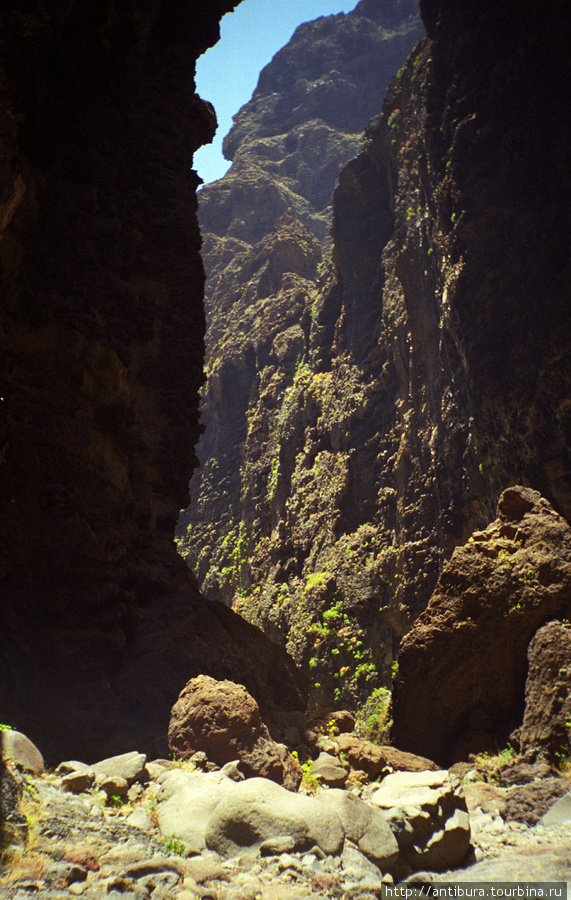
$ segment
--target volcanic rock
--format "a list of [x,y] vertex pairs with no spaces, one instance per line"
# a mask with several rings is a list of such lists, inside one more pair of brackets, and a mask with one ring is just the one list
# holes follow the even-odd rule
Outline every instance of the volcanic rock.
[[498,518],[484,531],[475,532],[463,547],[457,548],[442,574],[426,611],[419,617],[399,648],[398,671],[393,690],[393,739],[400,748],[425,755],[441,762],[500,745],[523,719],[528,644],[547,619],[571,615],[571,528],[539,493],[528,488],[514,486],[503,493],[498,506]]
[[[193,505],[182,514],[177,534],[180,546],[206,594],[231,605],[304,664],[319,655],[311,653],[313,638],[307,627],[315,624],[327,579],[343,593],[357,583],[367,607],[375,607],[381,577],[350,563],[342,543],[335,548],[336,574],[325,558],[337,542],[336,525],[349,488],[348,460],[339,436],[347,433],[353,413],[363,416],[368,403],[351,375],[339,389],[333,385],[328,361],[314,381],[316,349],[328,342],[335,322],[329,313],[321,322],[319,293],[334,276],[327,253],[331,243],[332,195],[341,168],[361,149],[366,122],[380,111],[386,86],[422,33],[415,3],[408,0],[359,3],[351,13],[319,18],[298,28],[292,38],[263,71],[251,101],[239,112],[223,147],[233,164],[223,179],[201,188],[199,215],[204,237],[203,257],[208,274],[206,300],[208,322],[207,375],[202,415],[206,431],[198,452],[203,463],[192,480]],[[316,669],[312,681],[322,681],[322,700],[333,707],[333,677]],[[375,190],[370,196],[372,209],[379,208],[383,222],[391,221]],[[324,579],[304,594],[305,580],[313,572],[322,572]],[[311,547],[322,547],[322,562],[313,557]],[[375,235],[377,222],[373,215],[366,218]],[[362,629],[354,622],[355,638],[363,640]],[[338,668],[349,665],[345,648]],[[366,520],[370,508],[367,503],[361,511]],[[383,179],[385,200],[391,191]]]
[[[449,0],[427,0],[420,5],[429,34],[404,63],[363,136],[358,154],[342,171],[333,201],[333,261],[326,257],[317,281],[286,272],[281,290],[268,297],[250,263],[252,240],[256,248],[289,204],[301,226],[314,230],[315,212],[305,207],[296,168],[311,141],[310,124],[294,122],[288,89],[299,99],[311,78],[300,62],[301,84],[295,84],[292,64],[280,82],[278,64],[269,67],[227,146],[238,168],[235,176],[204,189],[208,259],[213,259],[209,312],[213,326],[205,407],[209,423],[188,554],[205,589],[240,611],[293,653],[312,675],[312,698],[317,704],[346,705],[366,701],[373,689],[388,685],[399,641],[424,609],[453,550],[493,519],[501,491],[516,483],[530,485],[571,521],[569,397],[571,393],[569,287],[570,122],[561,112],[561,85],[565,83],[570,8],[553,3],[540,14],[508,0],[493,0],[466,17]],[[345,72],[334,60],[337,74],[311,86],[320,97],[335,83],[344,88]],[[288,135],[267,132],[282,111],[294,130]],[[358,4],[359,20],[387,3]],[[329,160],[328,129],[321,129],[320,155]],[[235,216],[231,195],[246,184]],[[271,170],[280,177],[272,192],[266,182]],[[350,14],[340,24],[366,28]],[[231,228],[231,236],[220,238],[219,226]],[[327,26],[322,19],[315,32],[323,35]],[[244,202],[251,185],[255,203]],[[224,215],[216,216],[216,194]],[[291,48],[278,56],[290,62]]]
[[571,747],[571,622],[551,622],[538,630],[529,645],[528,652],[529,667],[525,691],[525,709],[523,721],[519,734],[520,749],[524,753],[529,750],[532,754],[545,757],[552,763],[560,763],[562,759],[568,757]]
[[293,790],[297,789],[301,780],[301,769],[284,745],[275,743],[261,717],[259,707],[243,686],[227,681],[217,681],[206,676],[198,676],[186,685],[172,709],[168,732],[169,746],[172,752],[185,759],[202,750],[211,761],[221,766],[238,759],[246,777],[259,776],[270,778]]
[[[189,677],[202,671],[251,681],[262,702],[278,702],[277,694],[262,687],[269,671],[262,659],[269,642],[200,596],[195,582],[177,554],[172,535],[180,508],[186,504],[199,433],[198,410],[204,347],[203,269],[196,215],[198,178],[192,167],[192,153],[213,137],[216,122],[211,108],[193,93],[195,59],[218,39],[220,17],[237,5],[231,0],[159,0],[150,4],[119,0],[113,5],[33,0],[23,9],[18,0],[9,0],[0,8],[2,101],[0,113],[0,435],[0,528],[2,599],[0,614],[0,721],[18,723],[52,763],[73,755],[91,762],[136,744],[166,753],[164,734],[170,708]],[[286,695],[301,686],[290,663],[271,652],[271,667]]]
[[438,770],[438,766],[430,760],[413,754],[402,751],[390,746],[380,746],[351,734],[342,734],[335,738],[335,742],[341,753],[345,753],[352,768],[366,772],[371,779],[377,778],[384,770],[389,771],[393,770],[414,772],[430,770]]

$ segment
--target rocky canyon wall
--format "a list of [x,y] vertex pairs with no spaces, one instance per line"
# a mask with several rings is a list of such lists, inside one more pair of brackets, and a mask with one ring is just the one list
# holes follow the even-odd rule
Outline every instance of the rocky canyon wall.
[[236,5],[228,0],[155,0],[149,3],[52,0],[48,3],[4,3],[0,12],[0,276],[1,280],[0,437],[0,596],[0,720],[21,728],[38,741],[48,758],[64,754],[84,758],[133,743],[149,743],[166,730],[170,706],[189,677],[200,672],[242,680],[267,703],[300,701],[293,668],[283,655],[277,667],[269,642],[228,610],[202,600],[190,573],[175,552],[173,532],[179,509],[186,503],[198,436],[198,392],[203,380],[203,270],[196,214],[197,175],[192,170],[192,153],[214,135],[215,114],[194,92],[194,66],[197,56],[218,39],[218,19]]
[[[284,645],[309,669],[315,702],[355,703],[390,679],[399,641],[427,604],[444,564],[456,546],[493,518],[500,491],[516,482],[539,489],[560,513],[570,518],[569,225],[569,124],[560,109],[568,76],[564,33],[570,17],[564,3],[533,12],[506,0],[459,8],[453,3],[424,2],[420,8],[428,33],[393,81],[382,109],[366,130],[359,154],[343,168],[333,199],[333,254],[329,260],[314,165],[302,165],[311,145],[328,168],[328,84],[341,94],[348,77],[336,61],[313,82],[303,73],[290,107],[299,115],[299,95],[323,99],[323,106],[305,106],[320,127],[284,114],[288,133],[270,130],[275,108],[287,112],[290,94],[278,76],[296,41],[262,75],[256,94],[239,116],[225,144],[235,163],[228,176],[203,191],[202,215],[206,235],[211,331],[205,409],[209,453],[193,492],[197,504],[183,520],[180,540],[206,591],[225,600]],[[352,16],[328,20],[333,42],[350,20],[357,31],[386,13],[387,3],[360,3]],[[312,187],[299,188],[308,169]]]

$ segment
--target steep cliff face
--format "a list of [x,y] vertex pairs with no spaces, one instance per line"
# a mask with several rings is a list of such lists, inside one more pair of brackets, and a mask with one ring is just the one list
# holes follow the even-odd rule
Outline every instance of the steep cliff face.
[[[297,257],[277,227],[250,252],[255,229],[233,231],[227,245],[213,236],[213,297],[220,298],[226,318],[239,308],[248,327],[234,340],[214,312],[206,419],[215,451],[194,490],[198,509],[192,522],[191,555],[207,590],[222,597],[286,645],[313,673],[313,699],[349,702],[389,679],[398,641],[426,605],[451,550],[492,518],[500,491],[516,482],[535,487],[569,519],[570,503],[569,227],[566,218],[571,182],[568,162],[569,124],[558,112],[566,71],[565,29],[570,15],[562,3],[540,16],[506,0],[492,0],[469,11],[446,2],[421,4],[429,37],[415,50],[392,85],[381,116],[368,127],[361,153],[344,168],[334,197],[333,264],[318,265],[317,250],[303,226],[313,227],[299,205],[281,221],[299,232]],[[214,221],[214,192],[225,190],[225,179],[207,195],[206,223]],[[263,106],[261,95],[248,111]]]
[[[198,433],[198,392],[203,379],[203,271],[196,214],[197,175],[191,169],[193,151],[211,138],[216,123],[211,109],[194,94],[194,60],[217,39],[219,18],[236,5],[228,0],[201,2],[52,2],[48,4],[7,2],[0,13],[2,120],[0,146],[1,381],[0,396],[1,548],[0,577],[0,719],[19,725],[38,741],[47,755],[97,753],[166,731],[169,707],[190,675],[205,671],[255,681],[268,703],[278,695],[270,686],[272,651],[239,619],[204,602],[175,551],[172,535],[178,511],[185,504]],[[291,666],[284,661],[284,677],[296,695]]]
[[[183,515],[180,527],[181,547],[206,593],[232,604],[307,664],[320,637],[320,608],[357,597],[364,611],[357,624],[352,618],[346,640],[349,660],[354,662],[353,643],[361,642],[363,629],[374,624],[381,582],[373,564],[364,573],[348,555],[348,539],[363,525],[356,544],[375,542],[377,529],[369,527],[373,497],[356,510],[350,505],[361,502],[354,490],[368,491],[364,472],[360,488],[349,485],[350,424],[366,416],[367,402],[359,374],[349,369],[340,374],[341,394],[335,397],[331,360],[334,324],[322,316],[323,294],[335,276],[329,257],[332,193],[340,169],[361,147],[365,123],[379,111],[389,81],[423,32],[413,2],[360,2],[353,13],[323,18],[299,27],[291,41],[262,73],[252,100],[239,113],[224,146],[233,164],[227,176],[201,190],[199,215],[205,239],[204,256],[207,271],[208,356],[203,419],[206,431],[200,450],[204,463],[192,483],[194,506]],[[367,220],[359,221],[359,230],[376,229],[379,216],[383,235],[393,220],[387,209],[389,184],[384,178],[384,209],[374,208],[383,187],[374,188]],[[360,679],[373,676],[373,665],[362,644],[356,648]],[[340,508],[351,522],[339,525]],[[338,627],[347,617],[340,611]]]

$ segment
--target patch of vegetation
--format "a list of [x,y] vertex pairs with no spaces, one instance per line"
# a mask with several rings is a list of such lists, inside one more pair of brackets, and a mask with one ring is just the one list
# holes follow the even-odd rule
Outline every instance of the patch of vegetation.
[[331,577],[331,573],[327,571],[323,571],[321,572],[315,572],[310,574],[307,578],[304,588],[304,593],[307,593],[315,588],[323,585],[327,583]]
[[385,687],[381,687],[372,692],[367,701],[357,714],[357,726],[359,734],[367,740],[380,745],[388,742],[392,721],[390,714],[391,691]]
[[[300,763],[302,774],[301,786],[305,789],[306,792],[312,794],[316,792],[320,785],[318,780],[313,773],[313,761],[310,759],[304,763]],[[292,751],[292,754],[299,764],[299,758],[296,751]]]
[[180,856],[186,856],[186,846],[184,842],[178,839],[173,835],[169,838],[162,838],[159,843],[170,853]]
[[475,767],[482,777],[484,781],[494,784],[499,784],[502,769],[513,764],[517,761],[517,753],[509,743],[504,749],[495,753],[484,752],[477,755],[474,760]]

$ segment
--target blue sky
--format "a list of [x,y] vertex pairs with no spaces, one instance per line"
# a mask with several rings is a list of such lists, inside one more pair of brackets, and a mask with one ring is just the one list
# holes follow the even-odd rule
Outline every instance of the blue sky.
[[218,130],[213,143],[201,148],[194,156],[194,167],[205,183],[221,178],[230,165],[222,156],[222,139],[230,130],[233,115],[249,100],[256,86],[260,71],[289,40],[298,25],[324,15],[353,11],[358,0],[265,0],[243,0],[235,11],[224,16],[221,22],[221,40],[198,59],[196,79],[197,93],[215,106],[218,120]]

